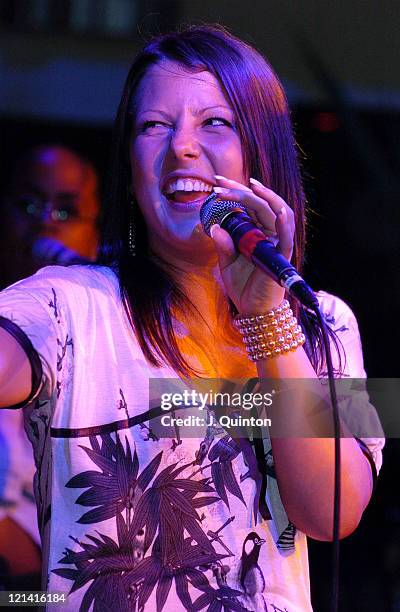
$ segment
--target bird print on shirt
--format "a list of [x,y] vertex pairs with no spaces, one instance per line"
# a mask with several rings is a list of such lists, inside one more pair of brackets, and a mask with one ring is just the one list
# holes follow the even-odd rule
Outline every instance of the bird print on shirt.
[[246,537],[243,544],[242,552],[239,569],[239,579],[240,585],[244,592],[243,596],[240,597],[240,601],[243,606],[256,612],[267,612],[267,606],[263,596],[265,588],[265,581],[263,573],[258,563],[261,546],[266,542],[255,532],[251,532]]

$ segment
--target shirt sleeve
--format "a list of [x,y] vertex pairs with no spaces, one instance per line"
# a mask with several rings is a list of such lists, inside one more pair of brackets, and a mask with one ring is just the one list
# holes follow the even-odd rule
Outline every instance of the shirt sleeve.
[[32,366],[39,359],[36,370],[41,379],[28,400],[49,400],[56,389],[58,357],[59,346],[64,346],[65,326],[63,319],[63,308],[56,282],[52,282],[51,276],[39,273],[13,285],[0,293],[0,309],[1,325],[14,336],[24,349],[30,359]]
[[327,323],[335,331],[339,344],[338,348],[339,354],[333,347],[332,354],[333,365],[340,379],[337,386],[340,412],[341,416],[351,432],[358,441],[361,449],[379,474],[382,463],[382,449],[385,443],[384,435],[376,409],[371,405],[365,384],[366,374],[364,367],[362,347],[358,325],[355,315],[347,304],[340,299],[324,292],[319,292],[320,308]]
[[37,513],[33,490],[33,481],[35,470],[32,447],[26,435],[23,422],[24,418],[22,410],[0,410],[0,521],[6,518],[11,518],[40,545],[40,538],[37,523]]

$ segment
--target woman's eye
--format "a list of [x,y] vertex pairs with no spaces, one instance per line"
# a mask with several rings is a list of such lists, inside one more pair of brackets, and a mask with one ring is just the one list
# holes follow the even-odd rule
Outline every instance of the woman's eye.
[[151,131],[155,129],[166,129],[168,128],[167,124],[164,123],[160,121],[153,120],[151,121],[146,121],[142,123],[141,130],[142,132],[149,131]]
[[228,120],[221,117],[211,117],[205,121],[205,125],[211,125],[212,127],[217,126],[223,125],[225,126],[232,127],[232,125]]

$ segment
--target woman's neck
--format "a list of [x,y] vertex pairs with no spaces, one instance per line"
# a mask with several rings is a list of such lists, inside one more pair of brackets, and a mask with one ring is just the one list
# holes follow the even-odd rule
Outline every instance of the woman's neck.
[[179,313],[179,306],[176,310],[176,317],[195,321],[202,320],[214,330],[221,318],[225,319],[229,314],[229,306],[228,299],[225,293],[215,253],[207,253],[202,252],[195,260],[186,258],[180,253],[173,256],[170,252],[168,257],[158,258],[158,262],[172,277],[194,307]]
[[[163,257],[161,264],[174,279],[191,304],[187,309],[176,303],[172,313],[177,323],[177,339],[179,348],[189,364],[203,376],[229,378],[244,378],[254,376],[256,372],[254,365],[248,360],[239,334],[232,324],[228,298],[225,292],[219,269],[218,261],[214,251],[208,261],[190,260],[181,257]],[[205,259],[205,254],[202,250],[200,257]]]
[[195,307],[195,312],[210,325],[213,329],[219,327],[222,322],[229,318],[229,299],[225,292],[218,266],[206,273],[204,269],[192,270],[180,278],[180,285],[188,298]]

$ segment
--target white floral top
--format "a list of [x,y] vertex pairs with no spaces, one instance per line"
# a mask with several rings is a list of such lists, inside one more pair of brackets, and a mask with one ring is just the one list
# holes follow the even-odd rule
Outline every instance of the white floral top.
[[[17,336],[22,329],[40,358],[42,376],[33,401],[25,410],[26,427],[34,449],[36,465],[35,489],[43,547],[44,568],[43,583],[48,592],[62,591],[69,596],[65,611],[105,610],[158,612],[171,610],[304,612],[311,610],[306,537],[287,522],[274,475],[273,458],[268,456],[267,513],[254,520],[253,505],[259,488],[237,443],[221,428],[204,432],[204,437],[179,440],[161,439],[153,432],[149,409],[149,379],[177,377],[170,368],[153,368],[147,363],[133,335],[119,297],[118,281],[110,269],[97,266],[49,267],[0,293],[0,323]],[[365,376],[356,320],[348,307],[339,299],[321,292],[320,299],[325,316],[338,333],[346,353],[346,374],[355,377]],[[382,438],[365,440],[378,470],[381,464]]]

